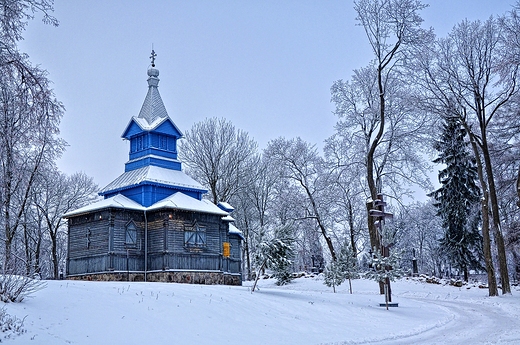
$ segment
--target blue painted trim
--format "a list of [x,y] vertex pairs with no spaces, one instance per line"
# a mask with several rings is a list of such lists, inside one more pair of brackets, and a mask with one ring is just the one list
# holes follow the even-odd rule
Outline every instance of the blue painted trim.
[[174,194],[175,191],[188,192],[192,192],[200,194],[200,198],[197,199],[202,200],[202,194],[208,193],[208,190],[204,189],[193,188],[180,186],[174,186],[162,184],[154,182],[146,181],[140,182],[142,183],[127,186],[103,192],[99,192],[98,195],[102,196],[106,199],[111,196],[115,195],[122,191],[135,188],[144,185],[153,185],[170,189],[175,190],[170,195]]
[[164,159],[152,157],[144,157],[141,159],[133,160],[133,161],[125,163],[125,172],[135,170],[147,166],[155,166],[159,167],[178,171],[182,171],[182,166],[181,162],[177,161],[169,161]]
[[161,157],[169,159],[177,159],[178,157],[176,152],[169,151],[156,148],[147,148],[142,150],[131,152],[130,151],[129,158],[130,160],[139,159],[137,158],[144,157],[150,155],[160,156]]

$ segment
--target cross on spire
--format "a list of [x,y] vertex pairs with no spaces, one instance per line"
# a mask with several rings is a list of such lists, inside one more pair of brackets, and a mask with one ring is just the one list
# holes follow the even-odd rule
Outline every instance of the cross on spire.
[[153,49],[152,47],[152,50],[150,58],[152,63],[152,67],[155,67],[155,58],[157,55]]

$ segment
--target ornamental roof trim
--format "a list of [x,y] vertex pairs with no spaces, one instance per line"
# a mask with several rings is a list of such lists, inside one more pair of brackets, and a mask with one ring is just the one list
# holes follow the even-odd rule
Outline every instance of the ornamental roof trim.
[[143,183],[154,183],[167,186],[176,187],[188,190],[194,190],[204,192],[208,191],[200,184],[182,171],[164,168],[151,165],[125,172],[105,187],[99,192],[99,195],[104,195],[113,192],[133,187]]

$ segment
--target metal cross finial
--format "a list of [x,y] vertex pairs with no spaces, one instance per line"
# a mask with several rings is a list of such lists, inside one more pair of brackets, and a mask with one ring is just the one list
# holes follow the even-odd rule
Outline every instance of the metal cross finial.
[[152,52],[150,58],[151,58],[152,66],[153,67],[155,67],[155,58],[157,55],[153,49],[152,47]]

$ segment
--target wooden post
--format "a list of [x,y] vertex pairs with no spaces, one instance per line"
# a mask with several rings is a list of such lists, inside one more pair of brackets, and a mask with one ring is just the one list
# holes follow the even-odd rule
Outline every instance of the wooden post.
[[[385,218],[393,218],[393,214],[385,212],[384,208],[386,204],[383,199],[383,194],[378,194],[377,196],[378,200],[374,200],[374,209],[369,209],[369,215],[376,218],[378,221],[379,233],[380,249],[382,257],[389,257],[389,248],[391,244],[384,245],[383,241],[382,236],[384,229]],[[385,298],[388,309],[388,302],[392,302],[391,295],[391,287],[389,278],[386,278],[384,283],[385,289]],[[393,267],[385,267],[386,270],[391,270]]]

